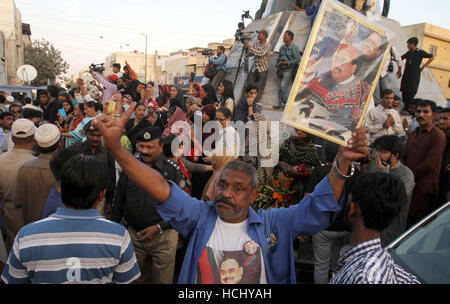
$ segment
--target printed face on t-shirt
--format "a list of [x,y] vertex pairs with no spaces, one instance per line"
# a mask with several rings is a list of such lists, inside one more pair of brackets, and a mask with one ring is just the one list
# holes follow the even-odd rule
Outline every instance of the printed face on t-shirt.
[[240,265],[235,259],[231,258],[227,259],[221,263],[220,270],[220,280],[222,284],[237,284],[242,280],[243,274],[243,269]]

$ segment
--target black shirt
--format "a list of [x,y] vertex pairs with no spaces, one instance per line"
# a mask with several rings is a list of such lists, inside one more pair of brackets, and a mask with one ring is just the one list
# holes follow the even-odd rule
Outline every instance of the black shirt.
[[[305,190],[305,193],[310,193],[314,192],[315,187],[329,174],[332,168],[332,165],[323,165],[325,166],[316,167],[313,171]],[[332,231],[339,232],[348,230],[345,224],[345,218],[347,203],[347,198],[344,203],[344,207],[342,211],[337,215],[333,223],[330,227],[325,230]],[[345,193],[347,197],[350,193],[353,186],[357,178],[360,174],[359,170],[355,169],[355,174],[350,178],[346,180],[345,185]]]
[[[156,207],[158,202],[129,178],[124,172],[120,176],[114,201],[111,220],[119,223],[123,217],[127,223],[137,231],[140,231],[152,226],[159,224],[162,230],[172,229],[171,225],[164,222],[157,211]],[[166,180],[170,180],[178,184],[181,188],[185,188],[185,181],[183,173],[176,164],[162,154],[152,168],[158,171]]]
[[417,92],[420,83],[421,75],[420,67],[424,58],[431,58],[434,56],[426,52],[417,48],[415,51],[409,51],[402,56],[402,60],[406,59],[405,70],[402,78],[401,85],[401,92]]
[[56,99],[57,100],[50,101],[48,105],[43,111],[43,120],[48,122],[55,125],[55,121],[59,121],[59,118],[58,113],[59,109],[63,108],[62,103],[60,100]]

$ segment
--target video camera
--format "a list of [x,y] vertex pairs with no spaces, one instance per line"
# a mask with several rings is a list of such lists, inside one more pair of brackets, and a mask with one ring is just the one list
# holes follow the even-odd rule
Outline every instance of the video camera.
[[250,16],[250,12],[248,9],[247,11],[243,11],[244,14],[240,17],[243,19],[247,18],[248,19],[254,19]]
[[206,49],[200,53],[204,56],[213,56],[215,53],[215,51],[211,49]]
[[244,32],[241,31],[241,32],[236,35],[236,40],[241,42],[244,43],[252,40],[253,38],[254,31]]
[[105,71],[104,63],[100,64],[94,64],[94,63],[90,65],[90,69],[91,67],[95,72],[99,73],[103,73],[101,72]]

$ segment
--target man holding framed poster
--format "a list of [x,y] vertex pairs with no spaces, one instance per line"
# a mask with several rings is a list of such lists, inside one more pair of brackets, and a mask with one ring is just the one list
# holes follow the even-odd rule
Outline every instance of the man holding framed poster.
[[364,16],[335,0],[324,0],[311,33],[298,74],[293,86],[282,120],[286,124],[344,146],[351,136],[353,130],[361,126],[385,61],[389,54],[390,47],[388,33],[385,29],[378,25],[372,23]]

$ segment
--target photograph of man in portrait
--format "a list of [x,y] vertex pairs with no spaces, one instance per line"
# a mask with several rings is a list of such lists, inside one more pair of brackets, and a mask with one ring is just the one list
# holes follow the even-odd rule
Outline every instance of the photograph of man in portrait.
[[378,25],[369,22],[367,18],[348,7],[334,0],[324,0],[312,30],[305,52],[282,119],[283,123],[345,146],[355,128],[360,127],[378,81],[384,62],[389,54],[390,46],[387,32]]

